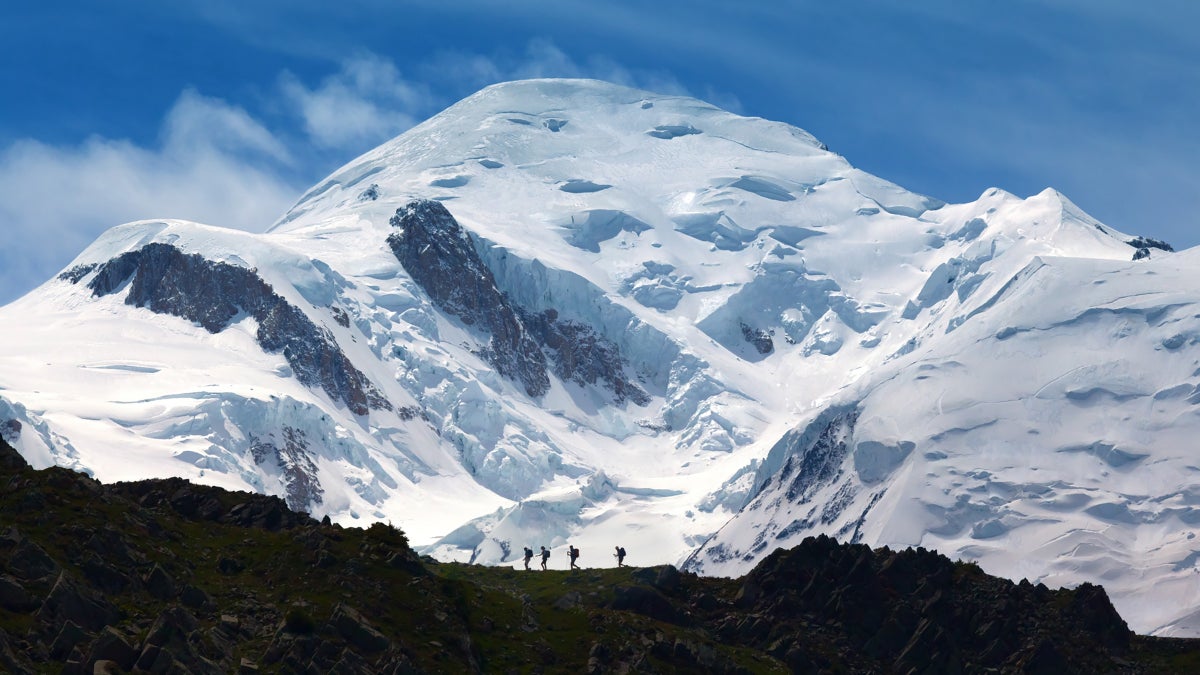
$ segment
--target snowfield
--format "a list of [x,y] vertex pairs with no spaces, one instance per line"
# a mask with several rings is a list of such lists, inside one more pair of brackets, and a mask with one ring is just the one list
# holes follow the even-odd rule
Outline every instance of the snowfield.
[[284,496],[292,506],[348,525],[390,520],[437,558],[518,565],[522,546],[553,548],[552,566],[564,567],[567,543],[581,547],[583,566],[608,566],[615,545],[626,547],[630,564],[675,563],[706,574],[740,575],[771,550],[820,532],[877,546],[921,546],[980,563],[988,573],[1049,584],[1103,583],[1132,629],[1166,635],[1200,636],[1200,486],[1200,261],[1196,250],[1176,253],[1100,224],[1053,189],[1024,199],[993,188],[968,204],[945,204],[863,173],[799,128],[729,113],[702,102],[583,80],[532,80],[491,86],[334,172],[261,235],[179,221],[135,222],[109,230],[58,277],[0,310],[0,430],[35,466],[72,466],[107,481],[167,476]]

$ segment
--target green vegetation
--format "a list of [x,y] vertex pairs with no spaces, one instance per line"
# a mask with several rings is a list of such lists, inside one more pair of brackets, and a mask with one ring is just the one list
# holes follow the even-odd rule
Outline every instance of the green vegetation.
[[940,672],[1193,672],[1200,662],[1197,642],[1132,637],[1098,586],[1059,591],[987,577],[976,565],[952,562],[932,552],[875,550],[816,537],[789,551],[776,551],[743,579],[698,578],[670,567],[533,571],[422,561],[412,552],[403,533],[387,523],[349,530],[288,511],[279,499],[192,485],[177,478],[107,486],[63,469],[31,471],[7,445],[0,448],[0,672],[89,672],[102,660],[112,672],[572,673],[641,672],[675,673],[894,672],[931,669]]

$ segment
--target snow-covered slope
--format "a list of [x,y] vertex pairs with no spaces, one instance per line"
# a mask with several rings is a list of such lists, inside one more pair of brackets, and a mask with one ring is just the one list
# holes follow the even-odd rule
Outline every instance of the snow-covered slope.
[[76,466],[107,480],[167,475],[284,495],[293,506],[346,523],[390,520],[439,557],[512,562],[523,545],[582,546],[584,565],[604,565],[618,543],[634,563],[675,562],[712,574],[740,573],[775,547],[819,531],[880,545],[920,545],[980,561],[988,572],[1049,583],[1102,582],[1136,630],[1197,635],[1199,494],[1188,439],[1200,432],[1200,286],[1192,251],[1174,254],[1101,225],[1052,189],[1024,200],[994,188],[969,204],[946,205],[863,173],[798,128],[731,114],[701,102],[582,80],[535,80],[491,86],[339,170],[309,192],[266,233],[256,235],[182,222],[139,222],[111,229],[57,278],[0,310],[0,426],[34,464]]

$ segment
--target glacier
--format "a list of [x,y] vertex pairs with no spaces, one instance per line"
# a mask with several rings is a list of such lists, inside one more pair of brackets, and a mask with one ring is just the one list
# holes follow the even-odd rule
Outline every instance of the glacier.
[[1101,582],[1135,631],[1165,635],[1200,635],[1199,468],[1191,442],[1200,430],[1200,253],[1113,230],[1050,188],[1026,199],[992,188],[970,203],[946,204],[858,170],[807,132],[785,124],[736,115],[697,100],[585,80],[527,80],[488,87],[335,171],[259,234],[175,220],[133,222],[111,228],[55,278],[0,310],[0,432],[35,466],[63,465],[107,481],[169,476],[282,496],[292,507],[348,525],[390,520],[436,558],[516,565],[522,546],[581,547],[583,565],[605,565],[616,544],[628,549],[630,564],[674,563],[704,574],[739,575],[775,548],[819,532],[875,546],[921,546],[979,563],[988,573],[1057,585]]

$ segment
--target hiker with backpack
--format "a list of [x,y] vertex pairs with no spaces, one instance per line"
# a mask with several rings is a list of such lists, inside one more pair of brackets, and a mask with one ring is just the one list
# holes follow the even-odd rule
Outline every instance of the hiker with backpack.
[[576,561],[580,554],[579,549],[569,544],[568,553],[570,561],[570,569],[579,569],[577,565],[576,566]]
[[626,555],[625,549],[620,546],[616,546],[615,549],[616,551],[614,555],[617,559],[619,568],[624,566],[623,561]]
[[533,552],[531,548],[527,547],[524,547],[524,567],[526,571],[530,571],[530,562],[533,556]]
[[545,546],[541,546],[540,554],[541,558],[541,568],[543,571],[547,570],[547,563],[550,556],[550,551],[545,548]]

